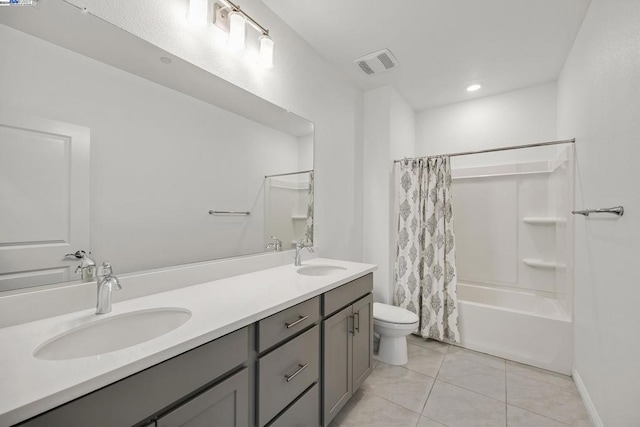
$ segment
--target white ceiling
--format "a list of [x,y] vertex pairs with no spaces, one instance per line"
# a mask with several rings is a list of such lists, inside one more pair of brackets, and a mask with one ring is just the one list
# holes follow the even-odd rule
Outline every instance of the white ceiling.
[[[393,1],[371,0],[263,0],[266,4],[330,62],[346,73],[363,91],[392,84],[416,111],[436,106],[494,94],[556,80],[572,45],[591,0],[399,0]],[[357,58],[384,48],[390,49],[399,62],[399,66],[385,73],[368,76],[361,72],[353,62]],[[465,91],[468,84],[482,82],[482,89],[472,94]],[[275,40],[277,45],[277,34],[273,34]]]

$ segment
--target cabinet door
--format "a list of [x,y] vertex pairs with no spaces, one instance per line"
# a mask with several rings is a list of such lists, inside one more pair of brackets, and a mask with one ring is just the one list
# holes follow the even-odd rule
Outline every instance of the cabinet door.
[[366,379],[373,369],[373,297],[370,293],[369,295],[359,300],[353,304],[353,316],[354,322],[353,331],[353,391],[357,390]]
[[246,368],[224,381],[202,393],[158,419],[156,427],[249,427],[249,414],[248,372]]
[[323,322],[323,368],[323,425],[327,426],[352,395],[353,386],[352,379],[352,338],[351,334],[352,322],[352,307],[349,306],[330,317]]

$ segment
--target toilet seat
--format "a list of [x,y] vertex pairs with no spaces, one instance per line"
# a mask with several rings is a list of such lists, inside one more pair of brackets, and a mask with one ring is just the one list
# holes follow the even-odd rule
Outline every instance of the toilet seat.
[[374,325],[380,327],[391,329],[412,331],[416,329],[418,325],[418,320],[412,323],[397,323],[385,322],[374,318]]
[[414,325],[419,319],[416,314],[405,309],[377,302],[373,304],[373,314],[374,322],[377,321],[382,324],[386,324],[393,328],[393,325]]

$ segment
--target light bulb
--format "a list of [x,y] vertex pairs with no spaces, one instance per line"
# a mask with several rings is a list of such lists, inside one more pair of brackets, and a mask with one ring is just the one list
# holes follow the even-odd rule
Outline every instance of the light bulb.
[[188,21],[194,26],[203,27],[207,26],[208,22],[208,0],[190,0],[189,5],[189,10],[187,16]]
[[258,63],[261,66],[265,68],[273,68],[274,41],[269,35],[265,34],[260,37],[259,40],[260,45]]
[[229,47],[234,50],[243,50],[245,47],[245,36],[246,32],[245,25],[246,21],[243,15],[236,11],[234,11],[229,14],[229,20],[230,26],[228,42]]
[[482,86],[479,84],[473,84],[469,86],[468,85],[467,90],[469,92],[473,92],[479,90]]

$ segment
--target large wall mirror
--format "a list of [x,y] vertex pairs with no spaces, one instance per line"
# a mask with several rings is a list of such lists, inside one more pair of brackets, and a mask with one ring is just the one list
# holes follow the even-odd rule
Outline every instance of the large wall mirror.
[[134,272],[293,247],[294,241],[313,239],[313,124],[210,74],[63,1],[41,1],[37,7],[3,8],[0,14],[0,206],[0,291],[12,291],[43,285],[80,280],[82,271],[77,269],[83,260],[65,255],[83,251],[98,263],[109,259],[116,273]]

